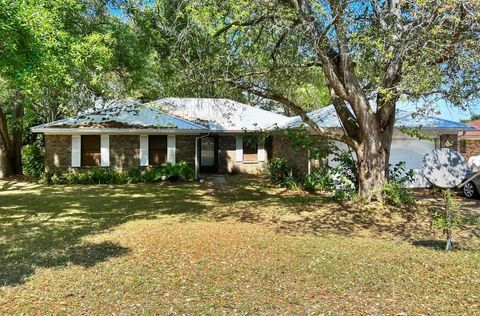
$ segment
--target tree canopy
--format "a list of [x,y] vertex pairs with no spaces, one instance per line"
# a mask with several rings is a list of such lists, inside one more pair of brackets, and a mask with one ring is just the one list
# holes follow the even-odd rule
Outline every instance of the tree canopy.
[[[480,3],[473,1],[423,1],[419,0],[383,1],[265,0],[260,1],[242,0],[193,0],[189,1],[157,1],[151,2],[125,1],[120,4],[134,21],[145,21],[137,25],[145,35],[169,33],[173,39],[165,56],[181,65],[177,74],[186,82],[195,82],[216,92],[228,90],[227,86],[282,104],[293,113],[301,116],[317,134],[346,143],[356,152],[359,165],[362,195],[368,195],[387,180],[390,150],[397,101],[402,98],[415,101],[421,100],[427,107],[442,98],[454,106],[465,107],[479,98],[479,73]],[[344,127],[343,134],[319,128],[306,114],[306,109],[317,108],[327,103],[333,103]],[[153,36],[147,36],[155,43],[160,42]]]
[[[51,120],[101,100],[125,97],[148,101],[164,96],[228,97],[270,108],[282,107],[288,114],[300,115],[316,134],[346,143],[357,154],[361,194],[371,196],[374,188],[386,182],[396,107],[398,100],[422,101],[426,108],[440,99],[462,108],[479,99],[480,48],[480,3],[476,1],[371,0],[357,1],[297,0],[155,0],[73,0],[23,1],[0,0],[0,136],[0,161],[18,155],[18,141],[26,120],[35,121]],[[340,133],[320,128],[306,115],[307,111],[321,107],[333,103],[344,128]]]

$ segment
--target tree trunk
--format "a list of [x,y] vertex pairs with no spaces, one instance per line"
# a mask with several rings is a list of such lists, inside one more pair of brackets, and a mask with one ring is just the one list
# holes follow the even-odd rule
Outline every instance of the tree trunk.
[[373,133],[367,136],[365,141],[361,143],[356,151],[358,162],[358,172],[359,186],[358,195],[367,200],[375,199],[383,202],[383,186],[388,182],[390,150],[393,133],[388,130],[376,138]]
[[1,148],[0,149],[0,179],[4,178],[13,174],[13,171],[7,151]]
[[6,117],[1,108],[0,109],[0,178],[4,178],[13,174],[13,169],[11,164],[10,155],[10,150],[11,146],[9,137],[7,124]]
[[12,140],[11,161],[12,165],[13,173],[17,175],[22,174],[22,166],[21,153],[23,142],[23,118],[24,114],[23,107],[20,102],[16,102],[14,106],[14,111],[13,115],[14,119],[14,125],[12,129]]
[[7,120],[4,113],[0,108],[0,178],[4,178],[13,175],[23,174],[22,173],[21,153],[23,136],[23,106],[19,103],[15,103],[14,107],[13,116],[12,138],[10,138],[7,124]]

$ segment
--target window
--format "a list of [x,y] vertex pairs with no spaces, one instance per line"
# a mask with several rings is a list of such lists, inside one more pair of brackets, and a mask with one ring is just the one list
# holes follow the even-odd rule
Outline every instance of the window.
[[465,140],[460,140],[460,153],[466,153],[467,149],[467,141]]
[[99,166],[101,161],[100,139],[100,135],[81,135],[81,166]]
[[149,164],[153,166],[157,166],[162,164],[167,161],[167,135],[149,135]]
[[243,161],[258,161],[258,146],[257,144],[253,144],[250,142],[246,142],[244,139],[243,144]]
[[440,147],[443,148],[450,148],[456,150],[457,146],[457,137],[456,135],[452,135],[444,134],[445,135],[440,135]]

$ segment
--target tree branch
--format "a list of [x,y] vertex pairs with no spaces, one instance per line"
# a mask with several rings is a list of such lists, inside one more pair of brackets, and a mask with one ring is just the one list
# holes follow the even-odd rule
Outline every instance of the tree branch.
[[269,19],[273,19],[277,16],[276,15],[269,14],[265,15],[262,15],[253,19],[244,22],[236,21],[227,24],[216,32],[213,37],[217,37],[229,30],[231,28],[235,26],[251,26],[256,25],[263,22],[264,21]]
[[345,134],[341,134],[319,127],[307,114],[299,104],[288,98],[270,89],[257,86],[251,83],[242,83],[226,78],[224,81],[240,89],[251,93],[266,99],[272,100],[281,103],[291,110],[297,115],[301,117],[302,121],[306,123],[312,130],[316,132],[319,136],[342,142],[353,148],[357,148],[358,144],[356,141]]

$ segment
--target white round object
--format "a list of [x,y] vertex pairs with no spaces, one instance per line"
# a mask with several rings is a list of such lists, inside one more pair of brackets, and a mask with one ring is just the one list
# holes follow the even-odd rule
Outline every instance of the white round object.
[[450,149],[445,148],[441,149],[437,149],[424,156],[423,174],[432,184],[441,188],[452,188],[460,184],[465,178],[468,172],[468,168],[464,158],[457,152]]
[[467,164],[468,166],[471,171],[476,172],[480,171],[480,156],[472,156],[474,157],[470,157]]

